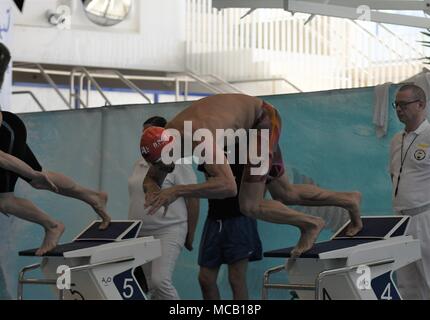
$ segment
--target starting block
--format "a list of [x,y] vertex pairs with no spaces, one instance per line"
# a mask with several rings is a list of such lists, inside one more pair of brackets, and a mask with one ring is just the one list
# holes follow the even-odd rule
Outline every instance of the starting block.
[[[141,221],[112,221],[108,229],[102,231],[98,229],[100,222],[95,221],[81,232],[71,243],[60,245],[42,257],[42,262],[22,269],[19,275],[18,284],[18,300],[23,300],[24,285],[51,285],[61,300],[146,300],[148,289],[146,279],[141,266],[161,256],[161,249],[160,240],[151,237],[137,238],[141,227]],[[26,273],[40,268],[45,277],[44,279],[26,279]],[[19,252],[20,256],[34,257],[37,249]]]
[[[349,222],[339,229],[330,240],[315,244],[313,248],[303,254],[299,258],[291,259],[291,253],[293,247],[263,253],[265,257],[278,258],[286,258],[286,264],[267,270],[264,275],[262,299],[267,299],[269,289],[279,289],[294,290],[299,299],[312,300],[402,300],[393,279],[393,275],[395,271],[409,264],[421,259],[420,242],[405,234],[410,218],[406,216],[372,216],[370,217],[362,217],[363,228],[355,237],[348,237],[345,233]],[[270,276],[286,270],[288,277],[288,284],[283,284],[270,283]]]

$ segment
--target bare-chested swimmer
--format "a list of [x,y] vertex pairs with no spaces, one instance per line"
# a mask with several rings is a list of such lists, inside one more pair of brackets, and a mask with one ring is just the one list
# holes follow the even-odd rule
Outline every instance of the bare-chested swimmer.
[[[349,213],[351,220],[347,233],[350,237],[356,235],[362,228],[360,213],[361,192],[336,192],[325,190],[313,185],[295,185],[289,183],[278,143],[281,131],[281,119],[279,113],[273,106],[258,98],[240,94],[221,94],[202,99],[193,103],[178,115],[163,128],[153,127],[144,131],[141,140],[141,154],[152,165],[143,184],[146,195],[145,205],[149,214],[154,214],[159,208],[167,206],[179,197],[216,198],[225,198],[237,195],[235,180],[227,160],[224,155],[224,149],[215,138],[211,151],[213,161],[204,163],[204,167],[210,177],[206,182],[192,185],[179,185],[161,190],[160,187],[167,173],[173,169],[174,162],[166,163],[162,158],[162,149],[176,140],[169,134],[173,128],[181,135],[175,139],[184,146],[191,137],[185,128],[185,122],[192,123],[192,134],[201,129],[217,138],[217,130],[247,130],[256,129],[258,133],[257,154],[265,154],[262,145],[264,130],[268,135],[267,171],[255,175],[256,166],[254,161],[248,161],[245,166],[239,195],[240,209],[243,214],[272,223],[293,225],[301,230],[301,238],[292,253],[293,257],[297,257],[312,247],[324,225],[324,221],[320,218],[307,215],[287,207],[287,205],[320,206],[337,206],[346,209]],[[266,181],[273,200],[265,200]],[[203,141],[192,141],[192,150],[195,151]],[[222,154],[222,163],[215,161]],[[189,156],[182,151],[181,157]],[[165,129],[172,129],[167,131],[167,139]]]

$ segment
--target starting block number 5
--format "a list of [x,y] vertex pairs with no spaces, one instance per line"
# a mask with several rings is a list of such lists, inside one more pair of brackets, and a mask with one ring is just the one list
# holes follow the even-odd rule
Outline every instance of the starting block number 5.
[[113,279],[116,288],[124,300],[145,300],[146,298],[142,292],[139,285],[134,278],[132,273],[133,269],[131,269],[117,275]]
[[125,278],[127,279],[124,279],[123,291],[122,293],[123,297],[127,299],[131,299],[133,297],[134,293],[134,289],[132,283],[134,283],[134,279],[130,278]]

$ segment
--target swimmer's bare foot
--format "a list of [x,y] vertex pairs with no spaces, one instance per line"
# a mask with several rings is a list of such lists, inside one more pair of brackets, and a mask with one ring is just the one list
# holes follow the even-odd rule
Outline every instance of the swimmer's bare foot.
[[319,235],[322,229],[324,228],[325,224],[324,220],[320,218],[313,217],[313,221],[311,225],[301,230],[301,236],[299,241],[295,248],[291,252],[291,258],[297,258],[303,253],[311,249]]
[[45,237],[41,246],[36,252],[36,256],[42,256],[56,247],[60,238],[63,233],[65,229],[65,225],[60,222],[56,222],[55,224],[45,229]]
[[108,228],[110,224],[111,220],[111,218],[107,212],[106,207],[108,199],[108,194],[105,192],[99,192],[101,193],[97,193],[94,197],[94,201],[92,205],[93,208],[96,213],[101,217],[102,221],[99,227],[100,230],[104,230]]
[[347,209],[349,212],[350,217],[351,221],[346,231],[346,235],[351,237],[356,235],[363,227],[363,226],[360,214],[361,194],[362,193],[357,192],[353,192],[351,193],[352,203]]

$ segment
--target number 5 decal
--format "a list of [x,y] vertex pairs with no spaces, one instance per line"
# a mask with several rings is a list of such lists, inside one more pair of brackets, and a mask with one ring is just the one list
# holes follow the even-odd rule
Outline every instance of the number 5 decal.
[[124,280],[123,293],[124,294],[122,294],[125,299],[129,299],[133,297],[134,293],[134,289],[132,285],[130,285],[134,283],[134,279],[132,279],[128,278]]
[[130,269],[113,277],[113,281],[116,288],[121,296],[124,300],[147,300],[139,284],[135,279],[133,275],[133,269]]

